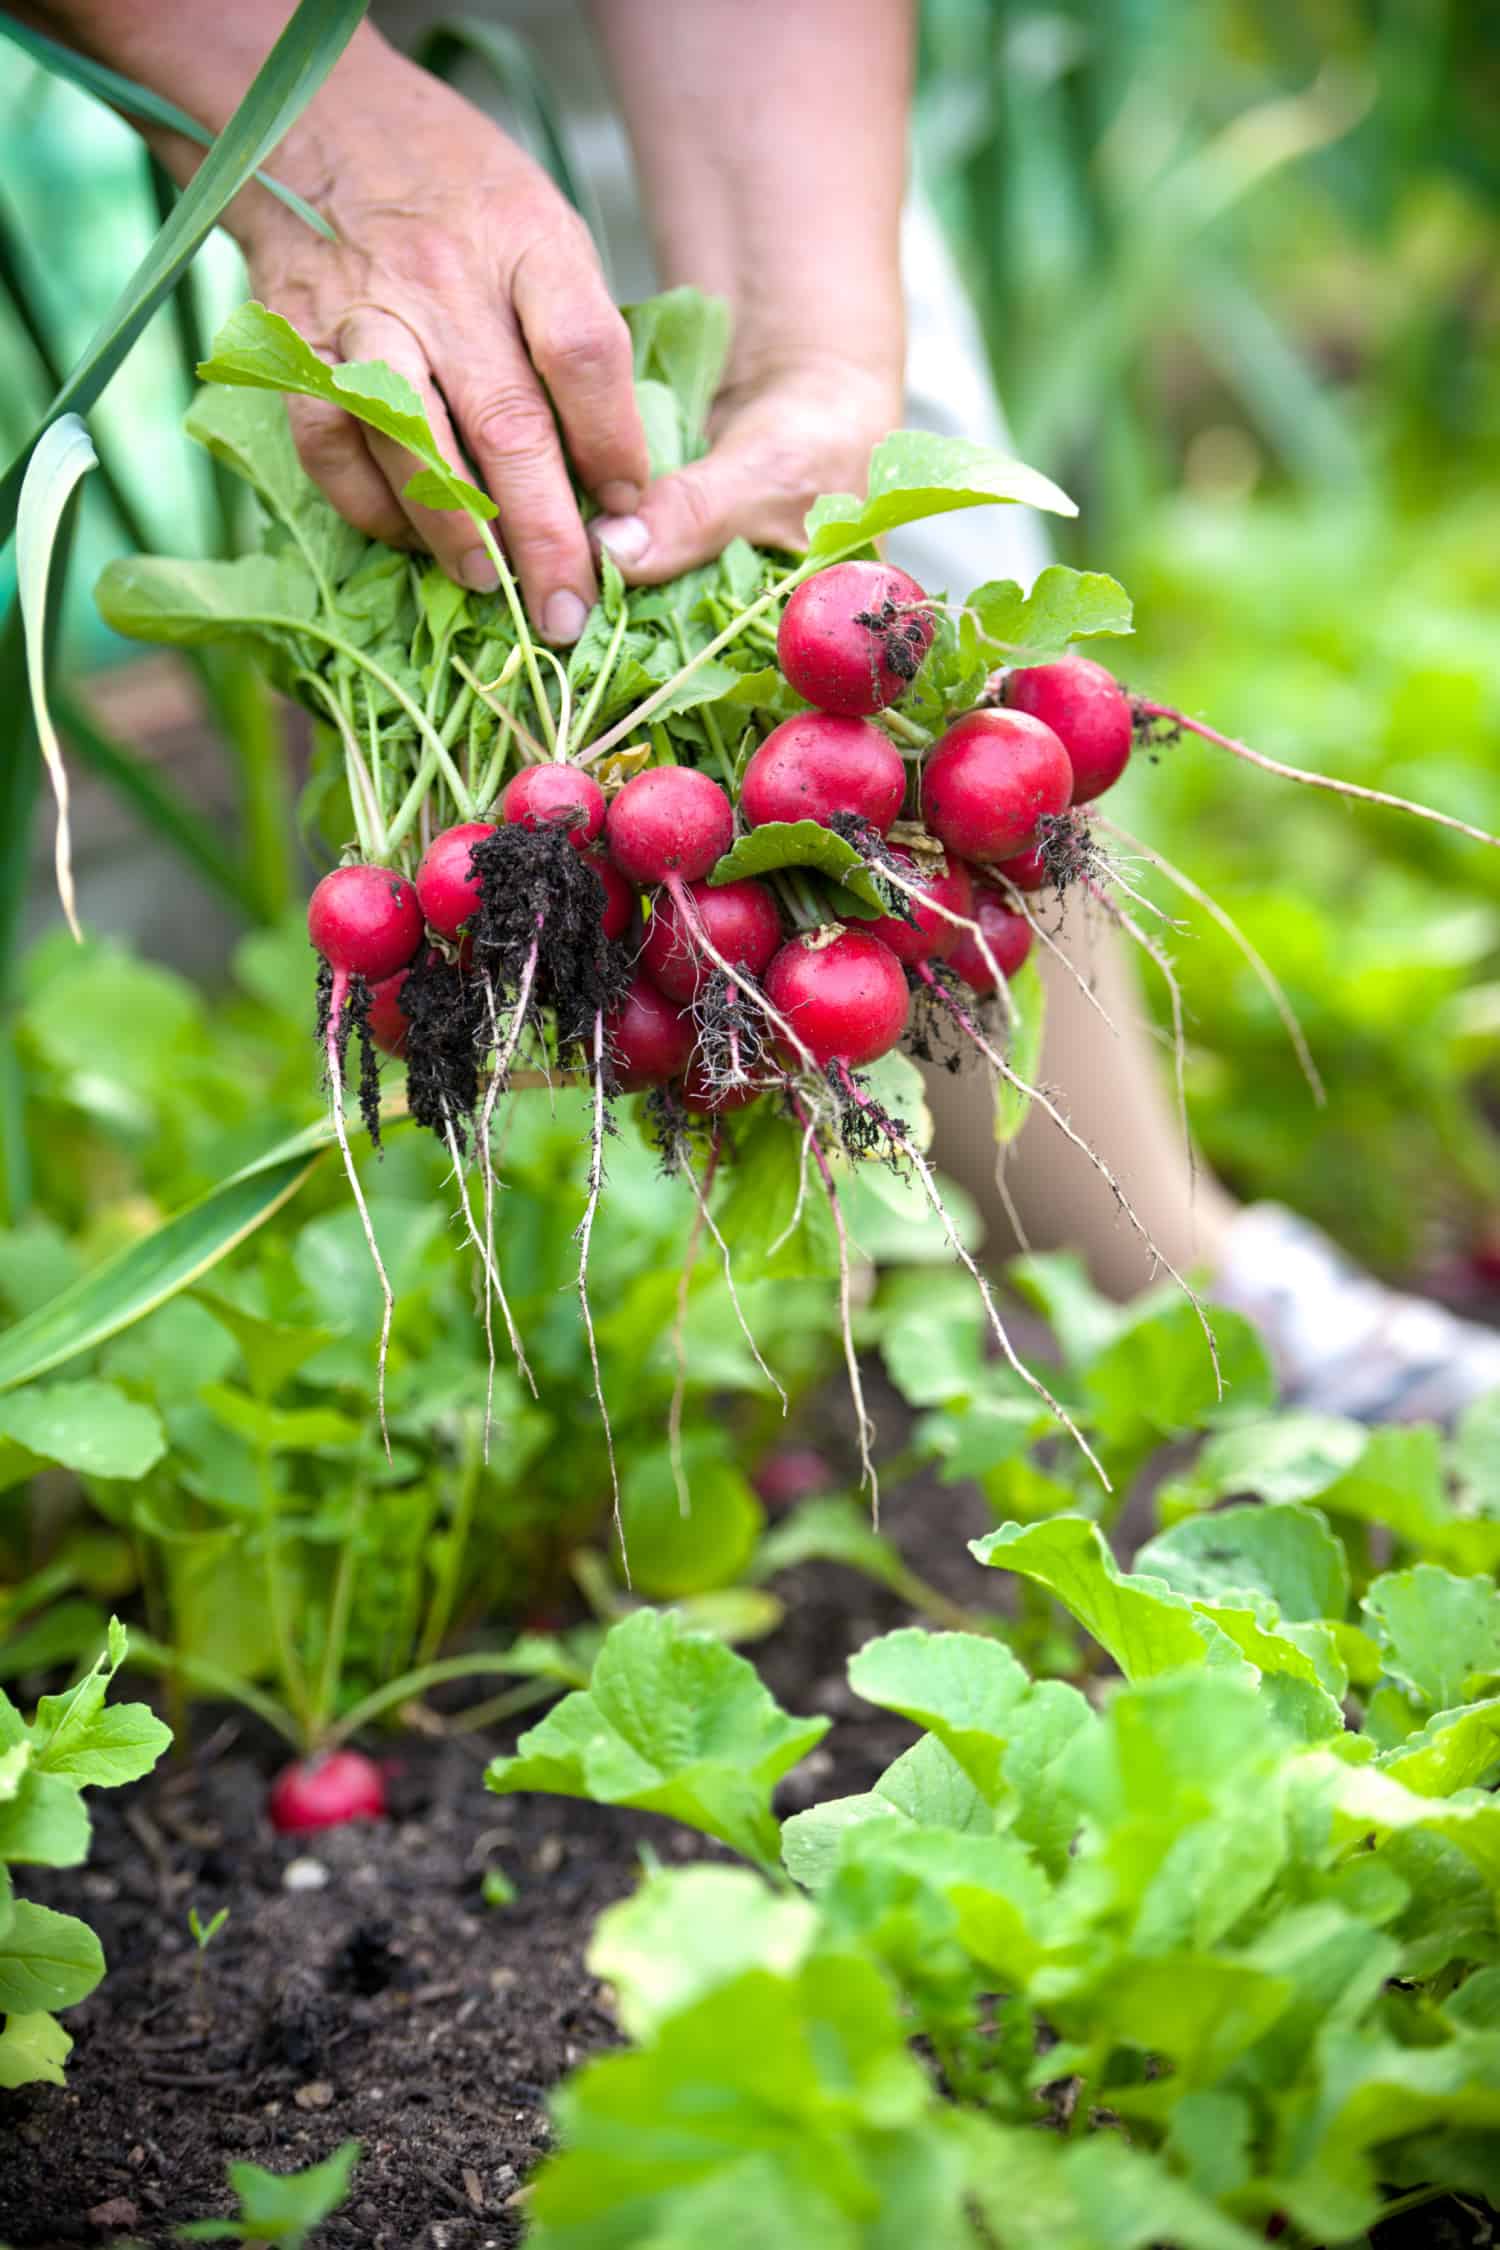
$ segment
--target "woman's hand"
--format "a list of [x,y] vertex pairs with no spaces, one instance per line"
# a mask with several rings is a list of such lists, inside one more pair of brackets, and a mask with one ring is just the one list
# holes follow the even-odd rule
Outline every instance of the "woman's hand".
[[805,544],[804,519],[813,500],[822,492],[864,492],[872,447],[900,420],[900,382],[894,370],[882,377],[866,367],[808,354],[805,358],[770,367],[722,391],[712,418],[713,449],[700,460],[652,484],[641,507],[634,514],[600,516],[590,527],[633,583],[659,583],[713,558],[737,535],[766,546],[800,550]]
[[[257,296],[286,316],[329,361],[382,358],[415,386],[441,448],[457,466],[467,463],[499,506],[497,530],[540,631],[560,643],[576,638],[596,591],[591,551],[568,478],[569,459],[583,487],[612,515],[631,515],[647,484],[646,445],[632,389],[630,341],[583,223],[537,166],[463,98],[377,42],[294,139],[294,171],[336,227],[339,243],[324,242],[264,194],[235,216]],[[419,464],[399,447],[323,401],[292,398],[288,407],[301,461],[338,509],[371,538],[427,545],[453,577],[481,590],[496,585],[495,569],[466,516],[418,507],[400,496]]]

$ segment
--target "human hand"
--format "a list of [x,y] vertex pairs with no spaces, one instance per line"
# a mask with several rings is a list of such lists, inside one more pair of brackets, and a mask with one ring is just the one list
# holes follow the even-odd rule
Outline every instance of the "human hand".
[[704,457],[653,483],[636,513],[600,516],[589,526],[633,584],[659,584],[718,555],[732,538],[799,551],[806,545],[805,516],[813,500],[824,492],[864,491],[872,448],[899,422],[901,399],[899,372],[812,354],[767,365],[721,392],[711,422],[712,448]]
[[[309,183],[340,237],[329,245],[262,194],[236,222],[257,296],[287,317],[329,361],[382,358],[414,385],[443,452],[473,473],[498,504],[497,535],[518,577],[529,614],[547,640],[575,640],[596,593],[593,560],[567,469],[610,515],[630,516],[647,486],[647,449],[633,393],[631,345],[584,224],[535,163],[467,102],[375,40],[341,76],[338,104],[316,104],[294,157],[299,184]],[[425,544],[453,577],[478,590],[494,588],[496,572],[466,515],[423,508],[399,497],[419,464],[401,448],[326,403],[294,398],[288,408],[301,462],[338,509],[368,536],[400,545]]]

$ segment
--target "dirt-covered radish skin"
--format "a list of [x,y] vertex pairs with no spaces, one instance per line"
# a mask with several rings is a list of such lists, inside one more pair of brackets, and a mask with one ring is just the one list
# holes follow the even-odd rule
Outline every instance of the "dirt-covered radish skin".
[[1002,691],[1005,707],[1029,714],[1051,727],[1064,745],[1073,773],[1072,801],[1075,805],[1091,801],[1115,785],[1128,765],[1134,734],[1132,710],[1125,692],[1105,667],[1084,656],[1071,654],[1052,663],[1014,670],[1007,677]]
[[674,1079],[685,1069],[694,1050],[696,1034],[692,1016],[667,999],[643,972],[636,972],[617,1006],[604,1017],[604,1039],[617,1082],[622,1091],[633,1092]]
[[904,967],[912,968],[925,961],[947,959],[961,935],[958,919],[971,916],[972,882],[968,869],[958,858],[925,866],[902,847],[890,847],[889,858],[896,872],[919,888],[922,896],[905,898],[911,919],[893,913],[875,921],[851,919],[847,926],[862,930],[884,943]]
[[604,891],[602,927],[605,938],[612,941],[623,940],[631,927],[639,907],[639,895],[603,852],[589,852],[585,861],[597,876]]
[[268,1792],[267,1807],[273,1827],[281,1834],[310,1833],[354,1821],[384,1817],[387,1808],[386,1787],[381,1768],[365,1755],[352,1750],[338,1750],[320,1759],[288,1765],[277,1774]]
[[523,767],[508,783],[500,798],[500,810],[504,821],[529,829],[556,823],[564,826],[576,848],[583,850],[597,839],[605,823],[606,801],[598,783],[576,766],[560,762]]
[[473,864],[473,848],[494,833],[494,825],[483,821],[456,824],[432,839],[417,870],[415,889],[428,928],[443,938],[455,941],[481,902],[481,879]]
[[316,885],[309,902],[307,920],[310,941],[336,976],[360,976],[372,985],[411,961],[423,937],[423,916],[414,886],[388,869],[362,864],[353,864],[333,870]]
[[658,988],[680,1006],[692,1002],[717,970],[702,942],[704,938],[715,954],[751,978],[758,978],[782,942],[781,918],[773,894],[763,883],[748,878],[716,888],[702,881],[685,885],[682,900],[667,889],[656,894],[639,961]]
[[[977,883],[973,893],[972,918],[982,932],[994,964],[1007,979],[1015,975],[1032,951],[1033,931],[1025,916],[1012,910],[993,890]],[[966,930],[958,932],[958,940],[948,958],[947,966],[978,994],[993,993],[997,980],[974,935]]]
[[853,560],[824,569],[798,587],[787,602],[778,631],[778,659],[783,674],[796,691],[821,711],[855,716],[873,714],[897,702],[914,681],[931,645],[935,630],[925,591],[907,574],[887,564]]
[[750,758],[741,782],[741,809],[750,827],[810,818],[826,825],[837,815],[856,816],[884,834],[900,813],[906,790],[906,766],[890,737],[869,719],[816,711],[795,716],[778,725]]
[[826,926],[783,945],[768,967],[764,981],[767,995],[819,1067],[842,1063],[853,1068],[874,1060],[894,1047],[907,1027],[910,997],[902,968],[888,947],[862,930]]
[[610,855],[622,875],[639,886],[653,888],[675,878],[686,884],[701,880],[730,848],[734,833],[734,812],[725,790],[709,776],[693,768],[676,766],[649,769],[628,780],[608,808],[605,829]]
[[982,708],[966,715],[949,729],[927,758],[921,781],[921,804],[926,824],[948,849],[969,862],[991,863],[1012,857],[1033,844],[1040,819],[1065,812],[1071,800],[1072,769],[1062,743],[1052,729],[1026,713]]

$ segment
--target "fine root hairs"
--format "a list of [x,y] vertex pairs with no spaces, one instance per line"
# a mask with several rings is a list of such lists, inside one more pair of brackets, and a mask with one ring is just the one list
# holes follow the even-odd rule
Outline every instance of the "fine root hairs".
[[377,1400],[380,1431],[388,1461],[392,1456],[386,1411],[386,1371],[394,1308],[393,1292],[378,1246],[347,1135],[343,1092],[344,1040],[340,1035],[351,982],[348,971],[333,971],[324,1034],[324,1049],[329,1086],[331,1116],[344,1167],[384,1301],[377,1359]]
[[798,1097],[792,1096],[792,1107],[807,1136],[806,1144],[814,1160],[834,1224],[838,1252],[840,1327],[851,1401],[854,1406],[861,1467],[861,1488],[870,1491],[873,1526],[879,1528],[879,1481],[871,1448],[877,1433],[866,1404],[853,1333],[852,1312],[852,1280],[848,1233],[833,1174],[816,1132],[816,1120],[809,1119]]
[[783,1417],[789,1412],[789,1402],[784,1388],[765,1359],[751,1330],[742,1307],[734,1277],[730,1247],[711,1211],[709,1195],[721,1147],[720,1130],[716,1122],[710,1161],[701,1182],[690,1164],[686,1169],[702,1220],[719,1249],[727,1291],[738,1324],[757,1367],[780,1399]]
[[836,1065],[839,1080],[848,1099],[867,1114],[915,1171],[953,1251],[970,1275],[979,1291],[992,1331],[1008,1364],[1077,1444],[1107,1492],[1114,1489],[1099,1459],[1072,1417],[1041,1380],[1019,1358],[999,1314],[989,1282],[959,1238],[924,1157],[908,1134],[856,1086],[846,1065]]
[[1008,1022],[1014,1021],[1014,1006],[1009,995],[1007,982],[982,928],[977,919],[961,915],[944,905],[923,888],[880,860],[872,858],[865,862],[871,872],[907,896],[916,899],[940,919],[970,936],[994,982],[994,993]]
[[1178,732],[1187,731],[1259,768],[1284,779],[1350,799],[1410,815],[1448,829],[1484,846],[1500,850],[1500,838],[1463,820],[1392,793],[1290,766],[1176,709],[1141,698],[1131,698],[1133,714],[1140,722],[1160,722]]
[[[1219,1399],[1224,1397],[1224,1386],[1215,1333],[1201,1298],[1160,1248],[1109,1166],[1081,1135],[1043,1087],[1028,1083],[993,1047],[959,1004],[923,963],[919,973],[947,1007],[959,1027],[998,1075],[1039,1106],[1107,1184],[1124,1216],[1145,1245],[1155,1265],[1163,1269],[1194,1309],[1208,1346]],[[1015,1220],[1007,1200],[1007,1213]]]
[[784,1015],[774,1007],[760,987],[727,960],[713,943],[695,901],[680,877],[671,876],[664,885],[702,953],[750,1003],[751,1008],[763,1014],[787,1042],[805,1068],[816,1075],[818,1070],[816,1059]]
[[[501,1282],[495,1247],[495,1215],[496,1181],[491,1143],[492,1120],[499,1091],[508,1083],[510,1067],[525,1026],[539,955],[541,932],[540,927],[526,959],[503,1046],[500,1040],[493,988],[488,989],[488,1007],[495,1052],[491,1075],[475,1133],[482,1175],[483,1241],[479,1245],[486,1285],[486,1339],[491,1335],[489,1293],[492,1288],[500,1304],[515,1360],[534,1397],[539,1395]],[[489,1391],[486,1412],[484,1456],[488,1462],[494,1363],[491,1350]],[[466,1185],[461,1187],[467,1218],[469,1211]]]
[[701,1190],[689,1157],[684,1157],[682,1168],[691,1178],[696,1204],[678,1280],[672,1336],[674,1384],[668,1415],[669,1458],[681,1517],[686,1519],[691,1511],[691,1497],[685,1470],[682,1429],[687,1377],[686,1325],[690,1287],[696,1266],[707,1214],[707,1188],[711,1187],[719,1152],[716,1141],[708,1160],[705,1186]]
[[591,1070],[592,1106],[588,1192],[585,1210],[576,1235],[580,1245],[577,1285],[590,1356],[596,1399],[604,1432],[609,1466],[614,1521],[626,1586],[631,1584],[618,1472],[611,1422],[604,1390],[593,1317],[587,1287],[588,1264],[593,1226],[601,1198],[604,1174],[605,1103],[603,1010],[595,1011],[591,1045]]
[[1107,817],[1101,815],[1101,824],[1129,848],[1137,852],[1205,911],[1228,936],[1264,988],[1278,1014],[1316,1105],[1326,1106],[1326,1089],[1300,1022],[1285,991],[1265,959],[1226,909],[1181,869]]
[[487,1138],[481,1145],[485,1225],[483,1235],[476,1224],[469,1198],[467,1176],[452,1119],[445,1111],[445,1136],[453,1164],[462,1215],[468,1236],[479,1257],[484,1297],[484,1321],[488,1362],[483,1457],[488,1464],[492,1425],[495,1364],[492,1311],[492,1301],[499,1304],[516,1366],[535,1398],[540,1395],[507,1297],[493,1248],[493,1211],[494,1181],[493,1168]]
[[1025,894],[997,868],[990,872],[1008,905],[1026,921],[1034,936],[1059,963],[1082,995],[1114,1037],[1120,1037],[1119,1029],[1087,979],[1053,933],[1046,928]]

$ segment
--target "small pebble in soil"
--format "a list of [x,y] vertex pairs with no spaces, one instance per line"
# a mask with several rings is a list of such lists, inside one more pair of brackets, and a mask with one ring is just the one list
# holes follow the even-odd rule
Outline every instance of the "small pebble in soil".
[[293,1892],[318,1890],[327,1886],[329,1879],[329,1870],[324,1863],[312,1857],[305,1856],[293,1859],[286,1865],[282,1875],[283,1888]]

